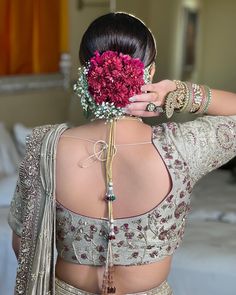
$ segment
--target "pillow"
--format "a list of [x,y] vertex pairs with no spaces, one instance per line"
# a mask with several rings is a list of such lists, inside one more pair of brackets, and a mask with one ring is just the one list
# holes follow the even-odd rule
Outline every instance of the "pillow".
[[10,135],[1,121],[0,124],[0,173],[1,177],[3,177],[14,174],[17,171],[20,159],[20,158],[14,143]]
[[23,159],[23,157],[25,153],[26,141],[26,137],[31,134],[32,130],[31,128],[28,128],[24,126],[24,125],[20,123],[16,123],[13,128],[14,135],[16,143],[17,148],[20,155]]

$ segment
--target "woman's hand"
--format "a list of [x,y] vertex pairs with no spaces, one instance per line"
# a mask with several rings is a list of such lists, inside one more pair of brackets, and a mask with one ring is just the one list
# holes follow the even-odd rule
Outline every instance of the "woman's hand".
[[148,117],[159,116],[161,113],[157,111],[156,112],[152,112],[146,111],[146,108],[149,103],[153,103],[157,106],[161,106],[160,107],[164,106],[165,98],[168,93],[172,91],[176,90],[176,86],[174,82],[170,80],[163,80],[159,82],[152,84],[148,84],[144,85],[141,90],[145,93],[143,93],[139,95],[136,95],[130,98],[131,103],[125,108],[125,112],[128,114],[136,116],[144,117]]
[[[157,106],[163,107],[165,103],[165,98],[168,93],[172,91],[176,90],[176,85],[174,81],[168,80],[163,80],[157,83],[143,85],[141,89],[143,93],[139,95],[136,95],[130,98],[131,103],[124,109],[126,113],[134,116],[145,117],[151,117],[158,116],[161,114],[159,111],[151,112],[146,110],[146,108],[149,103],[153,103]],[[224,116],[226,115],[231,116],[236,114],[236,93],[233,93],[219,90],[211,89],[212,94],[212,98],[207,112],[208,115],[213,115]]]

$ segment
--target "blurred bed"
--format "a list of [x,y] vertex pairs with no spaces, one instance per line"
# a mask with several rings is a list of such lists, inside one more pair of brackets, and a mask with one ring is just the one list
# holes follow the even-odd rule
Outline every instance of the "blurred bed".
[[11,241],[11,232],[6,220],[8,211],[8,207],[0,207],[0,295],[13,295],[15,277],[17,264],[16,259],[12,250]]
[[[189,217],[187,225],[186,233],[183,244],[177,251],[173,259],[173,267],[169,279],[171,285],[174,290],[174,295],[236,295],[236,185],[231,178],[230,172],[226,170],[217,170],[203,178],[197,185],[194,190],[192,202],[193,210]],[[24,152],[24,144],[25,136],[31,131],[20,124],[14,125],[13,130],[13,136],[10,136],[3,124],[0,123],[0,295],[12,295],[13,291],[16,268],[16,260],[11,247],[11,232],[6,220],[10,202],[15,188],[18,164]]]
[[219,169],[204,177],[196,186],[193,193],[192,204],[192,211],[188,219],[186,231],[182,246],[178,249],[173,259],[173,265],[169,280],[171,285],[174,290],[174,295],[236,295],[236,183],[229,171]]
[[17,264],[15,256],[12,250],[11,241],[11,231],[7,223],[7,216],[9,209],[9,205],[14,192],[17,178],[17,172],[20,160],[23,157],[25,145],[25,137],[30,133],[31,129],[26,128],[21,124],[15,124],[13,128],[13,136],[8,132],[3,123],[0,123],[0,295],[13,295],[14,282]]

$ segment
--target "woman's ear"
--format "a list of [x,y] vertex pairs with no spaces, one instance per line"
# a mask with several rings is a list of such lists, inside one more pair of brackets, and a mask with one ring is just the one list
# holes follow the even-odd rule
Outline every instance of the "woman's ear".
[[150,70],[150,76],[152,82],[155,72],[156,68],[155,67],[155,62],[153,62],[151,67]]

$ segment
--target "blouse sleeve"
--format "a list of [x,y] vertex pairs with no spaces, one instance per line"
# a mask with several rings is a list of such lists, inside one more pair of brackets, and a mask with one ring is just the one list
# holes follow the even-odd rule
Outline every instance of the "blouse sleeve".
[[201,177],[223,165],[236,156],[236,116],[205,116],[189,122],[177,124],[171,133],[172,139],[188,165],[190,170],[190,175],[193,181],[193,184],[197,182]]

